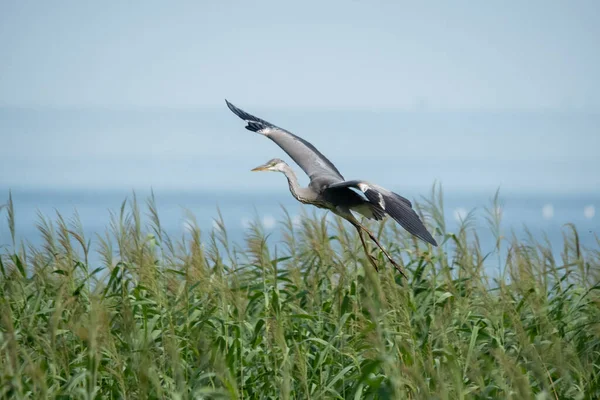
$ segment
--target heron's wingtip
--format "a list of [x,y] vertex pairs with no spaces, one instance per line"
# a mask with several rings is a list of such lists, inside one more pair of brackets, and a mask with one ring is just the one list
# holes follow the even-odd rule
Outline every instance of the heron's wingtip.
[[248,119],[245,112],[234,105],[226,99],[225,100],[226,104],[231,111],[239,117],[245,120]]
[[438,245],[437,241],[436,241],[428,230],[423,226],[423,230],[416,235],[416,236],[435,247],[439,246]]
[[254,116],[235,106],[226,99],[225,100],[227,105],[229,109],[241,119],[247,122],[246,130],[247,129],[254,132],[258,132],[267,127],[274,127],[273,125],[261,119]]

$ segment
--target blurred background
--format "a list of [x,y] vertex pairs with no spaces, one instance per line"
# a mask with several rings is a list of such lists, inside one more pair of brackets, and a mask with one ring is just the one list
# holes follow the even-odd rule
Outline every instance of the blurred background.
[[[35,242],[38,212],[53,218],[56,210],[70,216],[76,208],[88,233],[103,232],[112,211],[135,191],[141,200],[154,190],[164,226],[176,233],[188,224],[185,208],[193,212],[202,228],[211,228],[219,206],[229,230],[240,238],[250,219],[258,218],[267,230],[274,229],[285,205],[297,219],[301,208],[291,197],[282,175],[250,173],[250,169],[274,157],[289,158],[272,142],[243,128],[243,123],[225,107],[224,97],[247,111],[304,137],[334,162],[346,178],[367,179],[416,200],[428,195],[435,181],[444,185],[448,222],[456,224],[472,209],[483,210],[499,187],[505,229],[522,233],[524,223],[537,235],[547,234],[553,242],[560,243],[562,225],[572,221],[581,229],[583,243],[593,243],[598,230],[600,199],[600,50],[599,1],[391,2],[306,1],[293,4],[271,1],[252,2],[50,2],[0,1],[0,204],[13,192],[19,237]],[[0,225],[0,245],[11,242],[5,222]]]

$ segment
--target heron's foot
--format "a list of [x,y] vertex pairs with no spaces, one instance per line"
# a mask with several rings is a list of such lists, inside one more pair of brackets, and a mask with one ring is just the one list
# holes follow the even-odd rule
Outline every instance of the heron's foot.
[[[373,233],[366,228],[365,228],[361,226],[362,230],[363,228],[369,236],[372,241],[376,244],[390,262],[398,271],[403,277],[407,279],[407,277],[399,265],[394,261],[390,255],[377,239]],[[363,247],[364,245],[365,247],[365,252],[366,250],[366,246],[363,241]],[[360,233],[360,228],[359,230],[359,235]],[[362,237],[361,235],[361,239],[362,241]]]
[[371,264],[377,272],[379,272],[378,265],[377,267],[376,259],[367,252],[365,252],[365,253]]
[[388,255],[386,254],[387,257],[390,262],[402,276],[406,279],[408,279],[406,275],[403,271],[401,267]]

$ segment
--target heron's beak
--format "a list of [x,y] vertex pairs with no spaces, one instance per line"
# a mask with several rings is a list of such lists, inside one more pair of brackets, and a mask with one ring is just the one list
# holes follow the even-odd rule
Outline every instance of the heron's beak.
[[267,171],[267,169],[266,165],[262,165],[252,169],[251,172],[266,171]]

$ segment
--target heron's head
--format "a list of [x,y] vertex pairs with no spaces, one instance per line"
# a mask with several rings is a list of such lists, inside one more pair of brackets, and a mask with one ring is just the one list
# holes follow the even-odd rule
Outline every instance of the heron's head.
[[268,161],[268,162],[253,169],[251,171],[255,172],[258,171],[271,171],[282,172],[284,168],[287,164],[283,161],[281,159],[275,158]]

